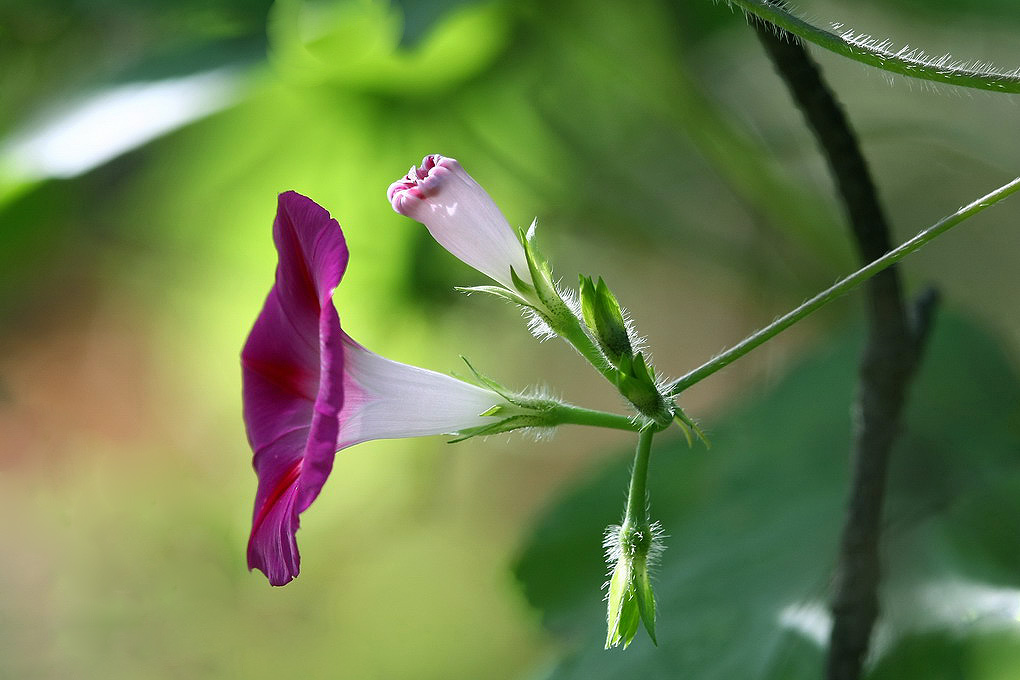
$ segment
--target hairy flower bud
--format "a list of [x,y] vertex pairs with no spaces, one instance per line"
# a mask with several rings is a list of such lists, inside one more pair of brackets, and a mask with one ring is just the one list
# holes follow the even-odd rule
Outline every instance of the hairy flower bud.
[[652,641],[657,644],[655,629],[656,608],[649,570],[657,560],[663,549],[661,540],[662,530],[659,523],[638,527],[625,522],[623,526],[612,526],[607,529],[604,542],[607,562],[612,566],[611,576],[607,584],[607,628],[606,649],[623,644],[626,649],[636,634],[639,622],[643,623]]

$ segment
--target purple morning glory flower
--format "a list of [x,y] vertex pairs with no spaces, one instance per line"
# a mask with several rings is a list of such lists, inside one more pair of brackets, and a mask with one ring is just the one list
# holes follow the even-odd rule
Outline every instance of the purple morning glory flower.
[[336,451],[370,439],[406,437],[455,432],[492,422],[481,415],[503,400],[495,393],[438,373],[392,361],[368,351],[343,332],[332,296],[347,267],[348,251],[340,225],[319,204],[295,192],[281,193],[272,232],[279,257],[274,284],[241,353],[244,418],[258,480],[251,533],[247,551],[249,569],[260,569],[273,585],[285,585],[299,573],[300,559],[295,537],[300,515],[317,497],[331,471]]
[[492,199],[455,159],[433,154],[424,158],[420,167],[412,167],[406,176],[390,185],[387,195],[395,211],[424,224],[438,243],[461,260],[511,290],[516,290],[510,273],[511,267],[524,283],[532,283],[524,249],[518,237]]

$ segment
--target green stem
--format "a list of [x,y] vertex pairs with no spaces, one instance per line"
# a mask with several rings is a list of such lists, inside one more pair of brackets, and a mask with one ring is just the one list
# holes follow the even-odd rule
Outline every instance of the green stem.
[[728,365],[833,300],[848,292],[874,275],[901,260],[941,234],[1020,189],[1020,176],[1005,185],[967,205],[928,228],[888,253],[838,282],[764,328],[757,331],[739,343],[672,383],[666,392],[668,396],[675,397],[689,387]]
[[588,409],[567,404],[558,404],[550,412],[557,424],[574,424],[635,432],[639,432],[645,426],[645,422],[636,422],[632,417]]
[[560,324],[553,329],[569,343],[604,377],[615,385],[615,370],[596,343],[582,327],[580,321],[571,314],[571,321],[565,324]]
[[868,65],[905,76],[954,85],[1000,92],[1020,93],[1020,70],[1006,71],[977,67],[968,67],[966,62],[952,60],[949,56],[931,57],[914,50],[903,49],[894,51],[890,42],[873,39],[869,36],[854,36],[849,32],[839,35],[819,28],[790,13],[780,5],[770,0],[727,0],[733,5],[758,18],[782,28],[804,40],[843,56]]
[[646,485],[651,444],[656,430],[652,427],[646,427],[640,431],[632,473],[623,527],[625,531],[628,527],[647,527],[649,523]]

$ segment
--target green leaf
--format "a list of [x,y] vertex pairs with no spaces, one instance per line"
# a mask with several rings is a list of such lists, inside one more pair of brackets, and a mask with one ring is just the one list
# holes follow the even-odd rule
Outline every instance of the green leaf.
[[[554,680],[614,678],[737,677],[752,680],[815,680],[822,665],[821,632],[811,623],[824,613],[846,498],[852,399],[855,392],[861,332],[853,330],[836,334],[826,346],[767,389],[749,387],[744,402],[712,425],[714,456],[668,455],[683,450],[683,440],[658,436],[649,488],[658,516],[671,530],[656,578],[657,649],[638,641],[625,655],[601,652],[604,616],[596,596],[604,577],[600,547],[602,528],[617,519],[619,496],[628,479],[629,452],[624,452],[599,475],[568,493],[537,526],[516,569],[527,597],[552,631],[579,642],[550,675]],[[964,599],[950,611],[947,583],[965,582],[993,593],[1020,589],[1020,380],[995,341],[968,323],[944,313],[939,316],[905,414],[904,430],[894,452],[890,471],[883,551],[886,602],[895,603],[896,627],[885,627],[890,655],[917,630],[951,630],[957,639],[979,634],[980,627],[963,625],[984,599]],[[942,677],[937,654],[912,658],[912,673],[893,677]],[[994,679],[997,665],[973,663],[961,678]],[[1020,643],[1014,636],[1001,644],[1020,656]],[[980,613],[983,624],[997,613]],[[929,590],[943,597],[920,597]]]
[[899,680],[905,678],[922,678],[934,680],[953,680],[959,678],[995,679],[1012,677],[1020,666],[1020,647],[1015,630],[977,630],[965,637],[950,631],[922,632],[906,636],[888,651],[869,674],[869,680]]

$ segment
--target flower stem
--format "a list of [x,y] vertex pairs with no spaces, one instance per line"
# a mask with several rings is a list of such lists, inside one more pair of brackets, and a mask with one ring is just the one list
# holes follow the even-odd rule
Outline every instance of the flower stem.
[[960,86],[1002,92],[1020,93],[1020,72],[996,70],[979,65],[971,66],[963,60],[952,60],[948,56],[930,57],[916,50],[893,50],[890,41],[881,41],[866,35],[855,35],[849,30],[838,34],[819,28],[794,15],[774,0],[728,0],[730,4],[757,18],[786,30],[800,38],[847,58],[900,75]]
[[645,423],[628,416],[588,409],[567,404],[557,404],[551,411],[552,418],[559,424],[573,424],[636,432],[640,432]]
[[624,530],[633,527],[646,528],[649,524],[646,484],[652,440],[656,431],[654,427],[646,427],[639,432],[639,436],[632,473],[626,508],[626,512],[623,524]]
[[572,315],[570,321],[559,325],[553,329],[565,339],[602,375],[611,383],[615,384],[615,370],[596,343],[583,328],[580,321]]
[[1020,189],[1020,176],[1012,181],[952,213],[883,256],[843,279],[837,283],[715,357],[677,380],[669,386],[666,392],[668,396],[675,397],[689,387],[728,365],[833,300],[841,296],[888,267],[914,252],[930,241],[972,216],[1003,199]]

